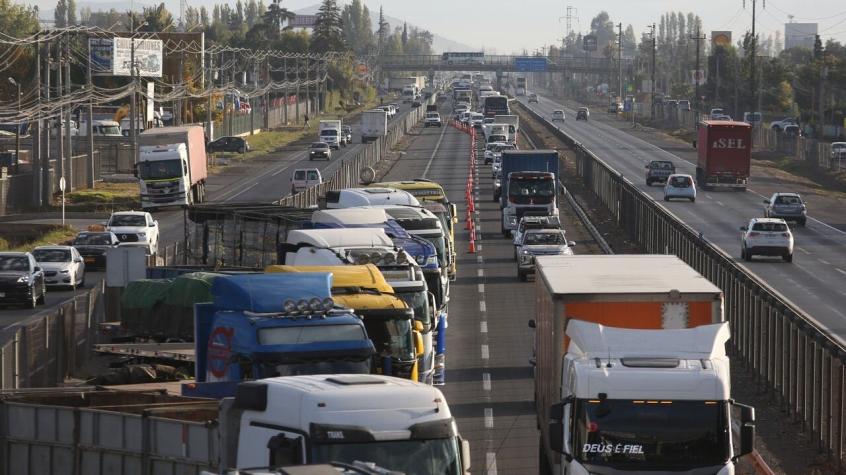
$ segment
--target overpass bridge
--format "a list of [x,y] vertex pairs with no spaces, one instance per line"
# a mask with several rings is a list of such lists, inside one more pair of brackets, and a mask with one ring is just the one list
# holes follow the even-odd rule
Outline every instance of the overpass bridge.
[[[383,55],[378,58],[378,62],[383,71],[479,71],[496,72],[499,77],[506,72],[566,72],[596,74],[618,73],[619,69],[618,63],[615,59],[588,57],[566,57],[550,58],[539,56],[488,55],[475,58],[446,58],[441,55]],[[632,74],[634,62],[630,59],[622,59],[624,74]]]

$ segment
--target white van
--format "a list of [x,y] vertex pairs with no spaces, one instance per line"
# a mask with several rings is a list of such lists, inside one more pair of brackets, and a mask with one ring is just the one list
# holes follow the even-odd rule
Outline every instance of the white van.
[[295,169],[291,179],[292,186],[291,191],[294,194],[307,189],[311,187],[319,185],[323,182],[320,170],[316,168],[306,168],[302,169]]
[[[92,132],[93,136],[119,137],[123,136],[121,132],[120,124],[118,122],[111,120],[92,120]],[[88,130],[87,121],[80,122],[80,127],[78,133],[79,136],[87,136]]]

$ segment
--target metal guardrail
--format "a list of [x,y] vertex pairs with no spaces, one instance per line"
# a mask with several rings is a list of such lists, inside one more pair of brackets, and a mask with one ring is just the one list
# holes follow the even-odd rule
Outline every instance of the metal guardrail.
[[93,341],[96,335],[96,327],[103,319],[104,313],[103,288],[101,283],[88,291],[75,296],[48,310],[43,311],[7,328],[0,330],[0,389],[9,389],[56,386],[76,369],[82,366],[90,355]]
[[[547,58],[545,71],[556,72],[610,72],[619,70],[618,63],[615,58],[601,58],[581,56],[565,57],[540,57],[505,55],[485,55],[481,57],[468,59],[454,58],[445,58],[441,55],[383,55],[379,57],[379,66],[385,70],[401,71],[408,70],[412,71],[429,70],[504,71],[521,71],[516,58]],[[633,67],[634,61],[630,59],[623,59],[623,70],[630,71]]]
[[638,244],[648,253],[675,254],[724,291],[726,317],[733,331],[733,338],[729,341],[735,361],[740,361],[752,371],[758,383],[768,388],[775,397],[776,403],[786,410],[795,421],[800,422],[813,441],[838,463],[846,462],[844,450],[844,424],[846,417],[846,348],[838,338],[775,290],[736,263],[734,258],[707,241],[702,235],[664,208],[585,147],[530,109],[529,113],[543,123],[575,152],[578,172],[586,186],[595,193],[630,239]]

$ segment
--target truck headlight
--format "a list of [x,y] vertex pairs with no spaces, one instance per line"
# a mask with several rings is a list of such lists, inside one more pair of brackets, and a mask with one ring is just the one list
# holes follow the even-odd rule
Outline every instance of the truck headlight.
[[63,274],[69,274],[69,270],[61,270],[60,273]]
[[438,261],[437,256],[433,255],[434,256],[429,256],[429,257],[426,261],[426,266],[433,265],[437,265],[438,263]]
[[516,224],[516,217],[512,216],[511,215],[508,219],[508,223],[513,226],[517,225]]
[[144,232],[140,232],[138,233],[137,234],[140,240],[141,239],[145,239],[146,237],[146,233]]
[[29,276],[27,275],[25,275],[18,278],[17,283],[29,283]]

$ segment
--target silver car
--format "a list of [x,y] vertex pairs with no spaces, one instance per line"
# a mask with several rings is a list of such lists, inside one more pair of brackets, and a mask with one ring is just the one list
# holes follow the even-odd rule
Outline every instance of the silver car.
[[807,209],[806,205],[798,193],[794,193],[776,192],[769,199],[763,200],[765,216],[768,218],[780,218],[786,221],[795,221],[801,226],[805,226],[807,218]]
[[572,247],[575,246],[575,242],[567,241],[563,230],[555,228],[544,228],[540,229],[529,229],[522,235],[522,239],[517,248],[518,250],[517,273],[520,281],[526,281],[528,274],[535,274],[535,257],[543,255],[573,255]]
[[48,287],[53,286],[65,286],[74,289],[85,285],[85,264],[83,258],[75,248],[71,246],[38,246],[31,253],[44,273],[45,279],[45,283]]

